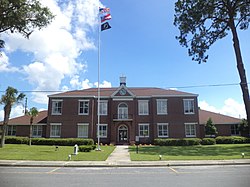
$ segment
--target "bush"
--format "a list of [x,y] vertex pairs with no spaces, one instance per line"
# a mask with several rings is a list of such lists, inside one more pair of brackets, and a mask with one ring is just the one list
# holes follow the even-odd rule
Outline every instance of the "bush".
[[203,138],[201,142],[202,145],[215,145],[216,144],[216,140],[213,138]]
[[63,138],[65,139],[58,138],[60,139],[54,138],[32,138],[32,144],[35,145],[52,145],[69,146],[74,146],[75,144],[80,145],[93,145],[94,143],[95,142],[91,139],[74,138]]
[[28,144],[29,140],[29,138],[25,137],[18,137],[10,136],[6,136],[5,139],[5,143],[8,144]]
[[201,139],[197,138],[191,138],[177,139],[173,139],[169,138],[171,139],[155,139],[154,142],[155,145],[164,146],[185,146],[200,145],[201,141]]
[[239,136],[219,136],[214,139],[216,139],[216,143],[219,144],[241,144],[246,143],[248,142],[248,138]]
[[[32,145],[50,145],[67,146],[74,146],[76,143],[78,146],[83,145],[93,145],[94,143],[93,139],[74,138],[37,138],[36,138],[32,138]],[[29,138],[25,137],[6,137],[6,138],[5,142],[9,144],[28,144],[29,140]]]
[[96,149],[96,146],[94,145],[83,145],[78,147],[80,153],[81,152],[90,152],[92,150]]

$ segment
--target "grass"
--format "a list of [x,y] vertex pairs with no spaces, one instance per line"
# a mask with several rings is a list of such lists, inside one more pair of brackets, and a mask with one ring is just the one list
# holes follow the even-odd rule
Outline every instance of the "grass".
[[[59,146],[58,150],[55,149],[55,146],[45,146],[31,145],[33,146],[14,144],[6,144],[4,148],[0,148],[0,160],[20,160],[53,161],[64,161],[68,160],[68,155],[73,153],[74,147],[72,146]],[[78,152],[78,155],[72,155],[71,160],[76,161],[102,161],[106,160],[109,155],[111,154],[115,147],[113,146],[101,146],[101,151],[96,151],[94,150],[90,152]]]
[[217,160],[236,159],[240,159],[242,158],[241,153],[244,153],[246,158],[250,159],[250,144],[219,144],[221,145],[195,146],[140,146],[139,148],[139,152],[140,153],[136,154],[136,147],[132,146],[129,148],[131,160],[134,161],[152,161],[159,160],[159,155],[162,155],[162,160]]

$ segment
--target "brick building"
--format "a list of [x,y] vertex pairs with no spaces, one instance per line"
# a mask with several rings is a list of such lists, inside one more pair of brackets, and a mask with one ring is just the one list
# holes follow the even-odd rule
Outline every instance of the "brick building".
[[[131,88],[126,86],[126,77],[120,77],[120,86],[115,88],[101,88],[100,95],[100,123],[99,127],[100,137],[100,141],[104,143],[125,144],[130,143],[134,143],[137,136],[141,142],[146,143],[151,143],[156,138],[168,138],[200,137],[199,119],[197,99],[197,95],[173,90],[169,90],[158,88]],[[82,90],[72,91],[51,95],[49,97],[47,125],[46,137],[60,137],[64,138],[79,137],[93,138],[95,141],[97,137],[97,127],[98,119],[97,114],[98,88],[91,88]]]
[[[218,135],[228,136],[235,135],[242,135],[239,131],[239,127],[241,119],[231,117],[203,110],[199,110],[197,99],[198,95],[179,91],[148,87],[144,88],[140,88],[127,87],[125,77],[120,77],[120,87],[106,88],[101,88],[100,93],[100,122],[99,126],[100,142],[104,143],[123,144],[133,144],[138,138],[141,143],[153,143],[154,138],[183,138],[196,137],[201,138],[205,137],[204,125],[210,117],[218,129]],[[48,111],[41,111],[38,116],[34,118],[33,128],[32,137],[61,138],[92,138],[97,142],[97,137],[98,117],[97,113],[98,109],[98,88],[91,88],[82,90],[70,91],[53,95],[49,95]],[[30,116],[23,116],[14,118],[9,120],[7,136],[29,136],[29,128]]]

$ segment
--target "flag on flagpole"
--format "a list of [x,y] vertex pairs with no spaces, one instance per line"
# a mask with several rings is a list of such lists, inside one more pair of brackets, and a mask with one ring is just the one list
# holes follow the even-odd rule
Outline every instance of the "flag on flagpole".
[[111,14],[107,14],[107,15],[101,17],[101,21],[102,23],[106,21],[111,19]]
[[100,14],[106,13],[109,13],[110,12],[110,8],[101,8],[100,6],[99,11]]
[[101,27],[101,31],[103,31],[111,28],[111,27],[108,22],[106,22],[102,24]]

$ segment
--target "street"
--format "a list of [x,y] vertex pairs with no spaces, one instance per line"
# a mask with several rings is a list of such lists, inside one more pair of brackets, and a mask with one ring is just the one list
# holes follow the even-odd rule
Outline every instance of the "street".
[[198,166],[164,167],[84,167],[9,167],[0,167],[0,187],[35,187],[40,187],[51,186],[56,187],[73,186],[114,187],[124,187],[133,186],[137,187],[144,186],[142,187],[175,186],[183,186],[187,187],[192,186],[204,186],[249,187],[250,181],[250,165],[241,165],[237,166]]

